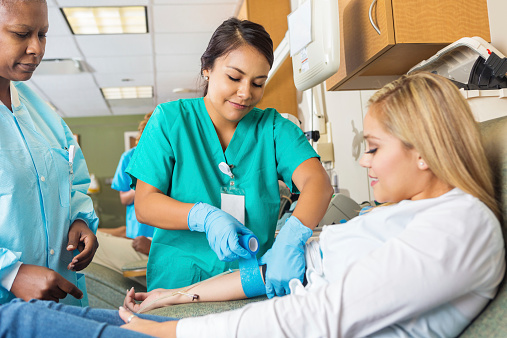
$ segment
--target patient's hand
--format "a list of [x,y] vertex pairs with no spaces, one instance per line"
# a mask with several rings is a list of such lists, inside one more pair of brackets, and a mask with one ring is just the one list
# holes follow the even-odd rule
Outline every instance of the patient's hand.
[[[133,312],[138,313],[143,313],[147,311],[166,306],[172,305],[178,296],[169,296],[177,290],[160,289],[156,289],[149,292],[140,292],[136,293],[133,287],[127,291],[123,306]],[[141,303],[137,303],[136,301],[141,301]]]
[[162,323],[149,320],[142,319],[136,316],[132,317],[132,313],[124,308],[120,307],[119,312],[120,317],[126,323],[120,327],[130,330],[143,333],[151,336],[158,337],[167,337],[169,338],[176,337],[176,327],[178,321],[172,320],[167,321]]

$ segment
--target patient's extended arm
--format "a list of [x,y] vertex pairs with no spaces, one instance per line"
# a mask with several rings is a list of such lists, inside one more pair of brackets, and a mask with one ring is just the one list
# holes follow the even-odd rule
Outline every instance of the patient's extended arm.
[[[146,293],[135,293],[133,288],[128,291],[124,303],[124,307],[136,313],[142,313],[157,308],[172,305],[194,302],[226,301],[244,299],[248,298],[243,290],[241,280],[240,271],[232,272],[216,276],[193,285],[177,289],[156,289]],[[135,301],[143,301],[139,304]]]

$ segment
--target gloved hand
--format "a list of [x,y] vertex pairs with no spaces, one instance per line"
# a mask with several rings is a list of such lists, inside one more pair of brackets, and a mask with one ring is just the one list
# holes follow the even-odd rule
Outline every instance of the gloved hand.
[[205,232],[210,246],[217,255],[220,260],[225,261],[234,261],[241,257],[246,259],[251,257],[250,253],[239,244],[238,239],[238,234],[247,235],[254,233],[247,228],[234,217],[218,208],[202,202],[198,202],[193,206],[188,215],[187,221],[189,229],[193,231]]
[[306,242],[311,236],[313,231],[301,223],[295,216],[289,217],[277,236],[271,249],[268,250],[259,261],[259,265],[267,264],[266,277],[266,293],[269,299],[276,296],[282,296],[290,293],[289,282],[291,279],[298,278],[302,283],[305,271],[305,261],[304,250]]

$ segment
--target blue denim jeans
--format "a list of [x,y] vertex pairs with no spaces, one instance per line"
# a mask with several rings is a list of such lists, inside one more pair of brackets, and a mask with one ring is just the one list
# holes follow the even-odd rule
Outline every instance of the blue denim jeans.
[[[17,337],[21,338],[36,337],[106,337],[122,337],[129,338],[150,336],[120,328],[125,322],[120,318],[117,310],[98,309],[87,307],[85,308],[61,304],[50,301],[33,300],[26,302],[20,299],[15,299],[6,304],[0,305],[0,337]],[[173,318],[146,315],[140,314],[139,317],[160,322],[176,320]]]

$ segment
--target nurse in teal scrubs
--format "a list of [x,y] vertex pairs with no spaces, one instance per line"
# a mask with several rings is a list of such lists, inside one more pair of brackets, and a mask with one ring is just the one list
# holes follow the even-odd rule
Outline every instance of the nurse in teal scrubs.
[[[237,236],[254,233],[260,241],[259,262],[267,265],[266,278],[266,291],[269,297],[289,293],[288,281],[294,278],[302,279],[305,270],[304,245],[326,210],[332,194],[332,188],[317,155],[300,129],[273,109],[262,110],[254,107],[262,98],[268,73],[273,62],[273,45],[268,33],[258,24],[231,18],[218,27],[201,59],[201,73],[206,82],[204,98],[186,99],[160,104],[153,113],[126,171],[131,175],[136,191],[135,207],[138,220],[156,227],[149,257],[147,276],[148,289],[181,287],[198,282],[238,266],[237,259],[249,257],[248,252],[239,245]],[[301,194],[296,208],[274,241],[280,198],[277,180],[283,180],[292,191]],[[244,194],[244,224],[222,210],[221,189],[232,185]],[[227,175],[219,169],[219,163],[227,163],[232,175]]]

